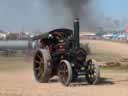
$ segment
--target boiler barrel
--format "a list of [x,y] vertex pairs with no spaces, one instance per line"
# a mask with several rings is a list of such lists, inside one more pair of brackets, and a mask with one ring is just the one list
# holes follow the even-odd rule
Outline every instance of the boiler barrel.
[[27,49],[29,44],[29,41],[27,40],[8,40],[6,41],[0,41],[0,49],[13,49],[20,50]]

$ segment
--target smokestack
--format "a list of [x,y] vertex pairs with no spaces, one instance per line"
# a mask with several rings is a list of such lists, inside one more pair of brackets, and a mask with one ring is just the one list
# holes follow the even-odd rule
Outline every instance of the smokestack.
[[75,18],[74,23],[74,35],[75,47],[78,48],[80,47],[80,29],[79,18]]

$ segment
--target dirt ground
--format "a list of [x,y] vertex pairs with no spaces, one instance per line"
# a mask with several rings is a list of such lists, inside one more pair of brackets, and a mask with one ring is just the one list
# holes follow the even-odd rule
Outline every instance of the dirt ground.
[[89,43],[91,49],[94,51],[97,50],[95,51],[102,52],[111,53],[119,55],[123,57],[128,57],[128,53],[127,48],[128,50],[128,44],[115,42],[108,41],[94,40],[83,40],[82,43],[86,43],[85,42]]
[[34,80],[32,69],[28,68],[30,69],[18,70],[8,71],[4,72],[0,72],[0,96],[115,96],[128,96],[128,72],[122,72],[107,70],[102,71],[101,78],[102,76],[101,81],[99,85],[89,85],[85,83],[83,84],[74,84],[69,87],[66,87],[62,85],[58,82],[53,82],[46,84],[41,84],[35,81],[35,78]]
[[[101,79],[99,84],[97,85],[88,85],[87,83],[81,84],[74,84],[69,87],[65,87],[55,80],[56,82],[51,81],[50,83],[46,84],[41,84],[35,81],[33,74],[32,66],[32,62],[29,62],[25,60],[25,62],[24,64],[23,59],[17,59],[3,58],[3,56],[0,60],[0,66],[2,70],[0,70],[0,96],[115,96],[128,96],[128,71],[126,70],[120,70],[102,69],[101,72]],[[128,45],[123,44],[125,45],[120,46],[120,43],[117,47],[117,45],[115,42],[114,44],[112,43],[105,42],[103,46],[103,41],[88,41],[92,47],[91,47],[93,51],[98,50],[100,50],[96,52],[100,52],[101,50],[109,53],[113,52],[115,54],[121,54],[121,56],[128,56],[127,49],[128,49]],[[27,65],[26,64],[28,64],[27,67],[23,67]],[[111,44],[112,44],[112,46],[108,45]],[[112,51],[110,50],[113,49]]]
[[84,43],[88,43],[90,48],[91,48],[91,53],[95,54],[94,55],[93,57],[98,60],[102,61],[117,60],[121,59],[122,58],[128,58],[128,53],[127,48],[128,50],[128,44],[124,43],[121,43],[109,41],[95,40],[81,40],[81,43],[86,44]]

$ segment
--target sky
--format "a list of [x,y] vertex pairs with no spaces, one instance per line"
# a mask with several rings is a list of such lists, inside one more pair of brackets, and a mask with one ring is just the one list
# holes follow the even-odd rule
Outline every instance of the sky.
[[[47,31],[53,29],[62,27],[71,28],[72,26],[72,16],[70,11],[68,7],[67,9],[62,2],[59,2],[62,0],[58,0],[57,5],[52,2],[50,5],[49,2],[46,0],[0,0],[0,29],[2,29],[6,31]],[[128,0],[91,0],[91,3],[90,3],[88,8],[86,9],[91,11],[91,14],[87,17],[91,17],[89,19],[85,18],[85,20],[86,22],[84,23],[81,23],[86,25],[88,26],[86,27],[98,25],[96,24],[100,23],[98,21],[104,17],[108,17],[121,20],[128,20],[128,11],[127,13],[128,5]],[[85,24],[87,22],[90,22],[91,21],[91,24]],[[86,29],[90,29],[92,28],[88,28]],[[94,22],[92,21],[91,20],[94,20]],[[84,18],[83,16],[82,20]],[[93,25],[92,24],[93,22]]]
[[128,0],[97,0],[97,3],[100,3],[96,5],[99,5],[100,10],[102,11],[105,16],[113,17],[119,19],[124,19],[122,18],[128,19],[128,11],[127,13],[128,5]]

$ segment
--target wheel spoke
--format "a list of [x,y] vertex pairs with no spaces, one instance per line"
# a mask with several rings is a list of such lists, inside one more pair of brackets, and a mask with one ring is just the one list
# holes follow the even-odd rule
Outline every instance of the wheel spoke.
[[36,60],[33,62],[40,64],[42,62],[40,61]]
[[92,84],[96,84],[98,81],[98,76],[99,78],[98,71],[99,71],[97,67],[98,65],[95,64],[95,62],[91,61],[89,63],[88,61],[87,70],[86,79],[88,82],[88,83]]
[[64,71],[62,70],[60,71],[58,72],[60,73],[64,73]]
[[64,64],[64,77],[66,74],[65,69],[66,71],[66,66]]
[[92,64],[92,70],[95,70],[96,69],[94,64],[93,66]]
[[88,77],[91,83],[92,82],[95,80],[96,69],[94,64],[90,63],[89,63],[88,67],[87,71],[88,69],[87,74]]
[[44,69],[44,64],[42,55],[39,53],[37,53],[35,57],[34,64],[35,64],[34,67],[35,73],[38,79],[40,78],[42,73]]
[[40,69],[40,67],[35,68],[36,71],[39,71]]
[[43,58],[39,55],[36,56],[41,60]]
[[64,64],[66,63],[62,63],[62,66],[61,64],[59,72],[61,79],[62,83],[63,82],[67,81],[68,70],[66,65]]
[[68,72],[67,68],[65,72],[68,73]]
[[41,72],[39,71],[37,74],[38,78],[39,77],[41,76]]
[[42,64],[44,64],[44,60],[42,58],[40,62]]

